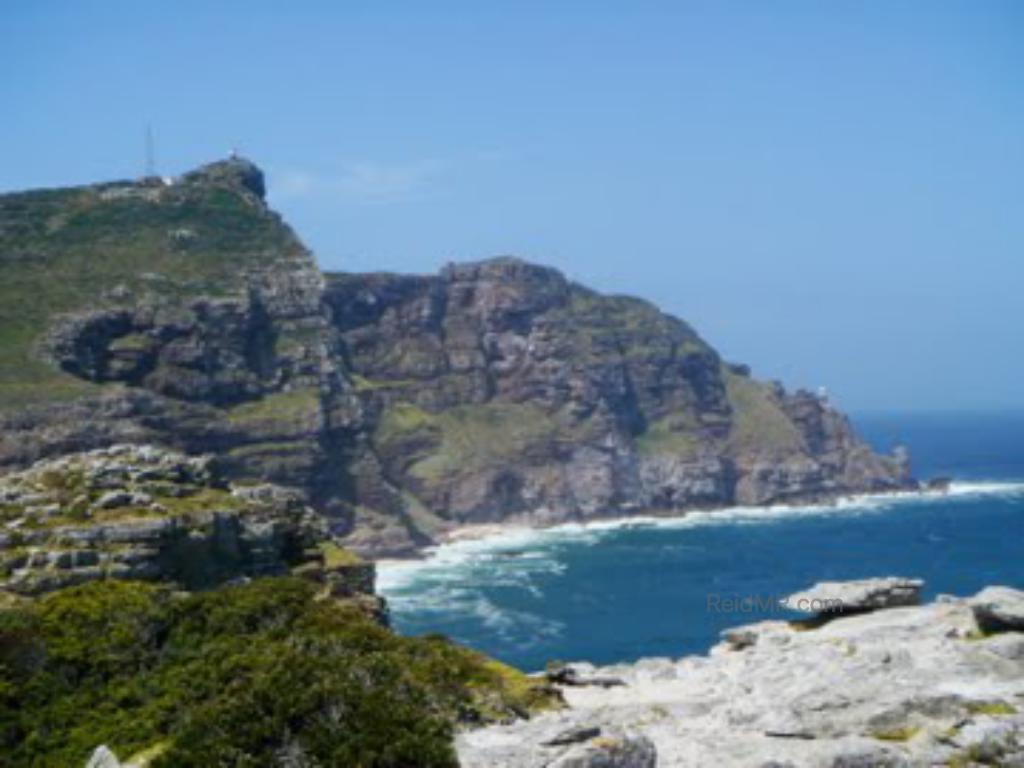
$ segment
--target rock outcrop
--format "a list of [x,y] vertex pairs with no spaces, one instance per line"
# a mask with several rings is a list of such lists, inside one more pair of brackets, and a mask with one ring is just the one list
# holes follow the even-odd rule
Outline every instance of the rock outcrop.
[[95,750],[86,764],[85,768],[125,768],[125,765],[119,761],[116,755],[105,745],[101,745]]
[[1024,765],[1024,636],[1019,629],[990,633],[977,621],[974,607],[1024,600],[1023,593],[1004,587],[988,589],[972,599],[944,598],[924,606],[886,608],[837,618],[817,628],[771,620],[732,631],[756,638],[742,646],[728,641],[712,649],[709,656],[646,660],[598,669],[586,664],[573,665],[579,678],[615,677],[626,684],[610,688],[569,686],[562,689],[570,708],[521,722],[463,733],[457,743],[464,768],[530,768],[551,764],[566,747],[545,746],[561,733],[599,734],[588,739],[593,744],[606,732],[629,733],[652,743],[659,768],[770,768],[839,768],[853,766],[913,766]]
[[409,509],[430,513],[441,524],[491,522],[517,516],[538,524],[644,511],[670,512],[701,507],[807,501],[852,493],[909,487],[905,456],[879,457],[856,438],[847,420],[823,399],[807,392],[787,393],[778,385],[754,380],[745,367],[728,364],[685,323],[634,297],[604,296],[571,282],[555,270],[508,258],[446,267],[439,276],[327,275],[326,301],[342,338],[351,375],[373,427],[369,438],[388,485],[400,489]]
[[29,597],[101,578],[172,582],[185,589],[205,588],[241,578],[296,573],[322,585],[326,596],[355,601],[386,624],[386,606],[375,595],[375,567],[332,541],[324,517],[305,504],[300,493],[272,485],[233,485],[222,478],[212,457],[191,457],[152,446],[119,445],[39,462],[27,470],[0,477],[0,591]]
[[923,580],[897,577],[886,577],[842,582],[820,582],[807,589],[788,596],[782,602],[790,610],[826,616],[847,613],[866,612],[888,608],[919,605]]
[[1024,633],[1024,592],[1006,587],[993,586],[981,591],[971,599],[970,604],[979,625],[984,631],[996,632],[1012,630]]
[[338,532],[351,528],[353,500],[346,468],[360,451],[361,407],[345,372],[342,352],[323,300],[324,280],[310,253],[265,202],[262,172],[246,160],[233,159],[205,166],[171,183],[152,180],[0,195],[0,259],[5,277],[0,299],[0,471],[23,468],[40,459],[122,443],[158,444],[191,454],[215,453],[226,476],[237,481],[269,482],[295,489],[329,517]]
[[374,554],[406,554],[457,525],[515,519],[541,524],[600,516],[827,499],[844,494],[912,487],[905,456],[879,457],[855,436],[847,420],[820,397],[755,380],[744,366],[726,364],[687,324],[636,298],[600,295],[566,279],[555,270],[508,258],[448,266],[437,276],[321,274],[309,252],[265,202],[263,174],[246,160],[235,158],[203,167],[169,183],[157,179],[0,195],[0,325],[0,471],[22,469],[41,459],[123,443],[163,445],[188,454],[216,453],[226,476],[233,481],[269,482],[295,489],[353,546]]

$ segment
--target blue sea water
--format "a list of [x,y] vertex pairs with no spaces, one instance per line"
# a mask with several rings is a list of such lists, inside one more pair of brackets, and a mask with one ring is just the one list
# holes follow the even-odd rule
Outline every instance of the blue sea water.
[[[707,651],[723,628],[775,616],[772,599],[819,581],[888,575],[916,576],[926,580],[926,597],[938,593],[969,594],[993,582],[1024,587],[1024,414],[938,414],[905,416],[867,415],[855,419],[860,434],[883,451],[900,442],[910,447],[915,474],[922,478],[948,474],[957,480],[948,496],[882,497],[800,509],[736,509],[688,515],[678,519],[571,525],[541,531],[513,530],[494,537],[442,546],[423,561],[382,566],[379,587],[391,604],[394,626],[403,634],[438,632],[527,670],[540,669],[548,660],[586,660],[601,664],[659,655],[676,656]],[[727,610],[729,603],[747,599],[740,610]]]

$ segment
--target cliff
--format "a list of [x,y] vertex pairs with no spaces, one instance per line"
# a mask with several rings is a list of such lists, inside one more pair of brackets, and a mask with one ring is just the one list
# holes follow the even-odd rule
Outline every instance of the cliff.
[[199,590],[264,576],[296,575],[319,586],[321,595],[352,604],[382,624],[388,624],[386,603],[375,595],[375,567],[332,541],[324,517],[304,503],[301,493],[269,484],[234,485],[224,480],[212,456],[190,457],[153,446],[119,445],[38,462],[29,468],[0,478],[0,604],[94,581],[123,580],[171,583],[178,589]]
[[327,275],[326,299],[343,340],[346,362],[372,428],[371,443],[388,481],[419,506],[448,522],[492,522],[518,516],[545,523],[646,511],[670,511],[735,504],[764,504],[825,498],[842,494],[902,487],[908,480],[904,460],[877,456],[856,438],[847,420],[821,399],[806,392],[786,393],[779,385],[754,380],[743,366],[729,365],[685,323],[636,298],[601,295],[569,281],[557,271],[506,257],[478,263],[448,266],[437,276]]
[[514,519],[542,523],[645,512],[674,512],[697,507],[803,501],[911,486],[905,456],[879,457],[857,438],[846,419],[818,397],[755,380],[743,366],[726,364],[687,324],[638,299],[601,295],[569,281],[555,270],[508,258],[450,266],[435,276],[322,274],[295,235],[265,203],[263,174],[247,160],[217,162],[174,181],[144,180],[0,196],[0,260],[5,278],[0,289],[0,469],[13,471],[45,458],[122,443],[163,445],[189,454],[216,453],[228,480],[287,485],[323,515],[331,531],[367,553],[406,553],[456,525]]
[[148,180],[0,196],[0,259],[5,277],[0,293],[0,468],[23,468],[40,459],[122,443],[164,445],[190,454],[215,453],[226,477],[238,481],[267,481],[297,489],[321,510],[346,497],[343,474],[349,447],[359,444],[361,409],[342,367],[342,355],[322,301],[324,280],[308,251],[263,200],[263,174],[249,162],[235,159],[209,165],[172,182]]

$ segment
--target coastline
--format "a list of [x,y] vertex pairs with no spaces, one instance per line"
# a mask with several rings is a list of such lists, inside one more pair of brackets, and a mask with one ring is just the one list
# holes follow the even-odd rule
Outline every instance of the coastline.
[[[970,596],[940,596],[926,603],[884,604],[807,627],[778,619],[731,626],[706,653],[641,658],[603,666],[580,661],[562,665],[555,680],[567,706],[523,720],[461,731],[456,738],[460,761],[467,768],[496,766],[606,765],[744,768],[793,765],[834,768],[838,766],[1017,765],[1024,754],[1024,716],[1017,707],[1024,693],[1023,591],[991,586]],[[603,758],[602,745],[616,743],[620,753],[643,757],[620,762],[578,762],[591,755]],[[993,628],[995,614],[1013,622]]]
[[594,531],[635,527],[665,528],[688,527],[704,524],[736,524],[746,522],[769,522],[776,519],[810,516],[871,512],[895,504],[926,503],[934,499],[1009,493],[1024,493],[1024,481],[977,481],[953,481],[947,489],[939,490],[925,488],[837,496],[833,499],[758,506],[727,506],[660,513],[654,510],[632,515],[601,517],[584,520],[541,524],[522,516],[503,522],[470,524],[457,526],[443,533],[436,544],[424,547],[406,557],[385,557],[372,559],[378,568],[378,578],[388,572],[411,570],[435,560],[446,551],[462,549],[471,550],[488,550],[528,543],[530,539],[545,535],[569,535]]
[[378,572],[378,593],[388,601],[397,631],[413,635],[437,631],[525,670],[540,670],[552,659],[572,659],[607,665],[652,656],[704,653],[736,619],[775,618],[771,610],[708,609],[707,596],[773,598],[815,582],[897,575],[924,579],[934,594],[968,594],[989,583],[1024,584],[1019,534],[1024,530],[1024,476],[1017,472],[996,482],[960,482],[946,495],[931,493],[859,495],[828,504],[728,509],[669,517],[636,516],[538,528],[521,525],[477,527],[413,560],[387,561]]

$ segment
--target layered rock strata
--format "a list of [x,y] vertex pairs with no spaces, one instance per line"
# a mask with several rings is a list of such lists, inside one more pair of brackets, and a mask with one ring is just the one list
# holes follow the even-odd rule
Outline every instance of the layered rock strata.
[[0,590],[24,597],[98,579],[128,579],[173,582],[186,589],[206,588],[230,580],[296,572],[324,585],[325,592],[340,599],[374,595],[374,566],[333,543],[323,517],[308,506],[296,492],[270,484],[238,485],[223,480],[212,457],[191,457],[153,446],[119,445],[42,461],[27,470],[0,477]]

